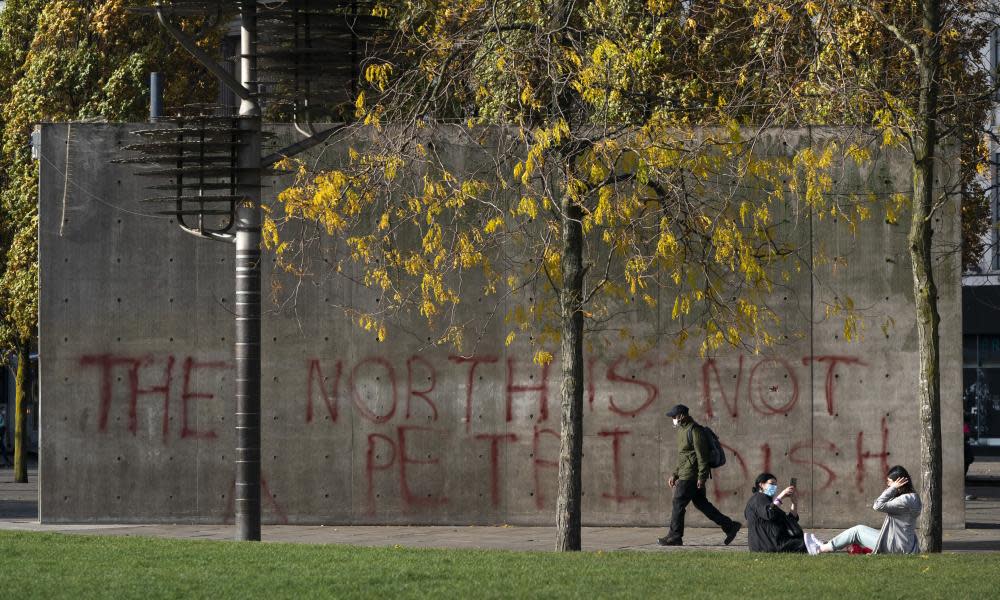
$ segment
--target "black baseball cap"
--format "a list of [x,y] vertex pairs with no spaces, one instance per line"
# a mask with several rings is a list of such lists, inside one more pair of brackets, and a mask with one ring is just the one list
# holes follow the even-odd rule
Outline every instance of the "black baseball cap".
[[682,404],[677,404],[666,413],[666,416],[671,417],[676,417],[680,415],[688,415],[689,411],[688,407]]

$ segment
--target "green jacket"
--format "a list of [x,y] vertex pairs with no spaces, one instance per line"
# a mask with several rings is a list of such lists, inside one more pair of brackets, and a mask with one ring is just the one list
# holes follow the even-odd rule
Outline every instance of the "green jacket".
[[[708,481],[710,474],[710,469],[708,465],[709,447],[701,428],[690,418],[686,423],[679,426],[676,431],[677,441],[677,462],[673,475],[680,480],[697,480]],[[689,433],[692,429],[691,442],[689,444]]]

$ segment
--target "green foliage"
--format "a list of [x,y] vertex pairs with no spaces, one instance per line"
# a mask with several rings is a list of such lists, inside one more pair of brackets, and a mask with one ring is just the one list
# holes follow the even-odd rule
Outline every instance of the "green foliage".
[[[850,0],[806,3],[812,18],[810,27],[817,50],[805,76],[793,89],[801,116],[813,123],[866,126],[880,130],[885,144],[898,144],[911,148],[919,114],[920,77],[915,52],[922,39],[921,4],[907,0],[893,0],[876,5]],[[978,181],[989,171],[989,156],[981,134],[992,104],[989,66],[984,63],[984,49],[988,47],[991,33],[1000,23],[1000,7],[995,0],[942,0],[941,11],[946,17],[937,43],[941,46],[941,65],[936,71],[940,92],[937,126],[940,134],[939,144],[946,153],[957,150],[960,169],[957,183],[962,195],[962,240],[963,266],[967,268],[979,261],[989,223],[987,192]]]
[[122,0],[9,0],[0,16],[0,207],[3,211],[0,231],[4,252],[0,285],[0,342],[8,348],[31,339],[37,323],[37,165],[31,160],[28,142],[32,127],[38,122],[89,119],[116,121],[145,120],[148,72],[158,70],[178,75],[168,81],[167,98],[171,104],[183,104],[215,97],[210,78],[189,76],[197,71],[190,59],[150,22],[127,12],[129,2]]

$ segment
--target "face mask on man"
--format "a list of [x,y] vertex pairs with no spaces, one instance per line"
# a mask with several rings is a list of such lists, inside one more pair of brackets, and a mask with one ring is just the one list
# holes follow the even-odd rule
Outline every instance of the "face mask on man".
[[766,484],[763,490],[763,493],[768,496],[772,497],[776,494],[777,490],[777,484]]
[[675,416],[672,420],[673,426],[675,428],[679,426],[680,424],[680,419],[676,417]]

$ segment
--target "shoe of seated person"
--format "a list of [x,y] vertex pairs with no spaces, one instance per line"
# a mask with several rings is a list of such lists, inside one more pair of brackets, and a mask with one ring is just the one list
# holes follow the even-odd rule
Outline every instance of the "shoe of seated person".
[[822,544],[814,534],[810,533],[804,533],[804,540],[808,554],[811,555],[816,555],[820,553],[820,547]]
[[683,544],[682,540],[677,538],[672,539],[666,536],[664,537],[658,538],[657,543],[660,546],[682,546]]

